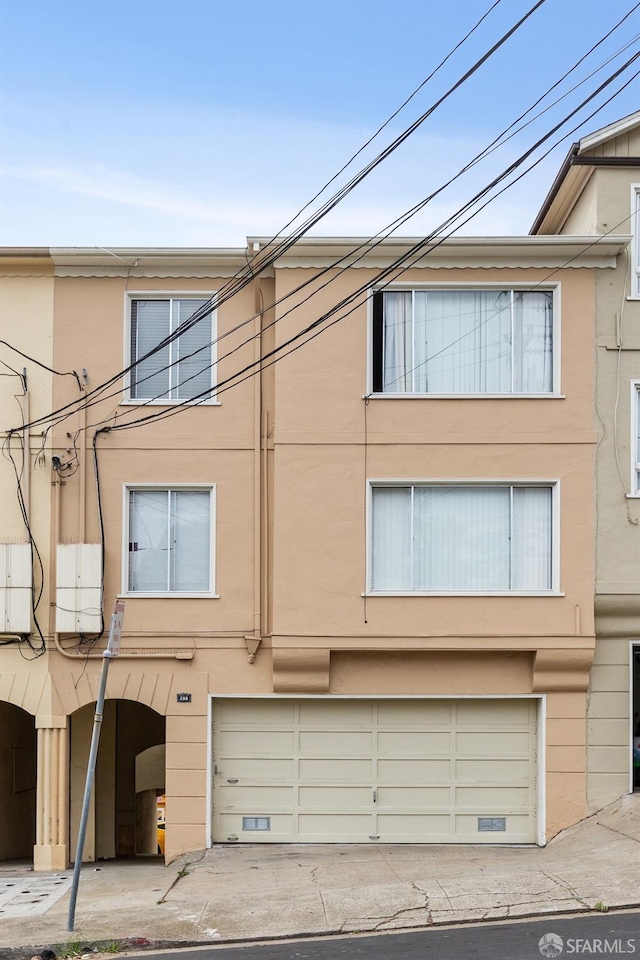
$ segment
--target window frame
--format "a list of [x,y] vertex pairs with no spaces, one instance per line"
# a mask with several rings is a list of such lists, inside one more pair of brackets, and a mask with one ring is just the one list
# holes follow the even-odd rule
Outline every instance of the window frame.
[[[381,400],[432,399],[492,400],[549,399],[564,399],[561,388],[561,282],[547,282],[536,285],[529,283],[506,283],[465,281],[453,283],[416,282],[410,283],[396,281],[383,286],[370,288],[367,305],[367,342],[366,393],[367,399]],[[552,390],[546,393],[428,393],[374,392],[374,294],[381,292],[414,292],[431,290],[445,292],[495,291],[506,292],[552,292],[553,317],[552,336]]]
[[[362,595],[368,597],[448,597],[472,596],[493,597],[561,597],[565,595],[560,588],[560,508],[561,482],[559,478],[510,479],[498,478],[491,479],[461,478],[432,479],[426,478],[367,478],[365,527],[366,531],[366,587]],[[373,515],[373,489],[377,487],[403,487],[407,486],[448,487],[460,486],[483,487],[545,487],[551,489],[551,587],[546,590],[525,591],[521,590],[482,591],[460,590],[376,590],[372,589],[373,541],[372,519]]]
[[631,183],[630,210],[630,232],[632,237],[631,246],[631,255],[632,261],[630,273],[630,284],[629,299],[640,299],[640,183]]
[[[131,353],[132,303],[139,300],[208,300],[217,298],[217,290],[175,290],[125,290],[125,315],[123,349],[123,369],[127,369],[134,360]],[[130,371],[125,375],[123,395],[120,403],[124,405],[147,406],[169,406],[188,405],[192,406],[207,405],[221,405],[213,388],[216,382],[217,374],[217,329],[218,325],[217,306],[214,306],[209,317],[211,342],[211,365],[210,370],[212,390],[210,397],[202,399],[176,399],[164,397],[158,399],[135,397],[131,397],[131,382]]]
[[[215,590],[216,574],[216,483],[124,483],[123,488],[122,527],[122,563],[121,592],[119,596],[127,598],[180,599],[191,598],[219,598]],[[209,493],[209,586],[207,591],[168,591],[155,592],[133,591],[129,590],[129,547],[130,525],[130,492],[156,492],[191,491],[205,491]]]
[[638,444],[638,438],[640,431],[640,379],[633,379],[630,384],[630,425],[631,429],[630,446],[630,455],[631,483],[629,497],[634,498],[640,498],[640,459],[636,459]]

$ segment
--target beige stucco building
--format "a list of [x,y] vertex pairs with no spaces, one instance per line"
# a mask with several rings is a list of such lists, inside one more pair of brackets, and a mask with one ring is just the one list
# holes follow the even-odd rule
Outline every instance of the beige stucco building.
[[596,571],[595,600],[596,647],[589,692],[588,723],[588,809],[596,810],[633,788],[630,748],[631,737],[640,737],[640,221],[640,111],[586,137],[572,147],[531,231],[539,235],[581,233],[601,237],[616,233],[630,233],[630,240],[614,271],[596,275],[596,380],[595,413],[599,439],[596,458]]
[[[617,796],[629,789],[628,683],[625,715],[603,689],[612,675],[608,654],[596,644],[594,581],[624,582],[614,550],[596,552],[596,460],[605,482],[613,469],[594,409],[601,357],[628,357],[601,341],[621,330],[597,330],[601,300],[620,285],[629,246],[628,223],[593,242],[591,223],[579,220],[567,235],[453,239],[428,247],[414,240],[305,239],[278,251],[265,238],[249,238],[246,250],[2,250],[2,337],[26,356],[2,348],[1,359],[27,376],[27,394],[15,401],[20,376],[3,377],[2,429],[16,455],[28,431],[30,453],[19,480],[30,528],[23,523],[12,464],[1,462],[5,645],[0,646],[1,802],[15,813],[0,826],[0,858],[34,855],[36,868],[60,867],[73,858],[92,716],[109,617],[116,596],[126,604],[121,654],[111,665],[86,859],[155,852],[156,795],[166,794],[166,857],[220,842],[542,843],[589,810],[587,742],[591,743],[590,783],[599,789],[598,740],[609,729],[628,763]],[[26,549],[37,583],[21,584]],[[610,647],[629,651],[629,626]],[[41,653],[31,605],[45,638]],[[611,614],[597,601],[598,622]]]

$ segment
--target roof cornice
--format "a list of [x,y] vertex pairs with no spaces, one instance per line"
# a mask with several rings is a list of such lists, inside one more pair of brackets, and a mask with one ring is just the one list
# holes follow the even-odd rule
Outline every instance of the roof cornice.
[[[298,241],[282,256],[277,259],[275,267],[323,267],[335,264],[340,268],[354,267],[373,268],[387,266],[400,258],[408,255],[407,261],[401,265],[420,268],[473,267],[504,267],[615,266],[615,259],[628,245],[630,237],[620,235],[603,237],[562,235],[562,236],[451,237],[429,242],[417,254],[410,254],[411,249],[423,241],[418,237],[392,237],[377,243],[367,238],[341,237],[306,237]],[[251,236],[248,241],[252,252],[268,253],[271,239]]]

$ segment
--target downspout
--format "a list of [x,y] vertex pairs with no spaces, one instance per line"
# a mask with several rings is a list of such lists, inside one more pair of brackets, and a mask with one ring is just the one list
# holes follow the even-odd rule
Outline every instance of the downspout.
[[49,633],[53,638],[56,649],[66,655],[60,644],[59,637],[56,627],[57,591],[57,545],[59,540],[61,499],[61,489],[62,481],[56,473],[52,471],[55,478],[52,483],[54,489],[53,498],[53,513],[51,525],[49,570],[50,584],[49,611]]
[[[80,436],[82,439],[82,450],[80,455],[79,474],[79,504],[78,527],[79,535],[78,542],[82,544],[85,543],[86,529],[86,475],[87,467],[86,432],[87,414],[86,405],[83,399],[80,409]],[[83,383],[81,389],[82,396],[86,399],[86,385],[85,372],[83,369]]]
[[22,399],[22,414],[24,426],[22,431],[23,437],[23,466],[21,482],[23,499],[27,522],[30,524],[31,516],[30,506],[31,474],[30,433],[29,429],[26,425],[30,423],[30,400],[27,382],[27,371],[24,367],[22,377],[23,381],[24,395]]
[[253,378],[254,384],[254,541],[254,590],[253,633],[245,636],[249,663],[255,663],[256,653],[262,638],[262,501],[262,365],[261,360],[262,352],[263,300],[259,277],[254,277],[255,310],[254,357],[257,372]]

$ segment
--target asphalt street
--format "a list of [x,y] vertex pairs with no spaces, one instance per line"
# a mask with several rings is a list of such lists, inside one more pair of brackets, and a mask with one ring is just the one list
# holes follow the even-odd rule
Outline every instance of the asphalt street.
[[558,959],[601,956],[616,957],[640,957],[640,911],[599,914],[495,924],[466,925],[453,928],[373,935],[279,942],[232,946],[211,946],[140,954],[139,957],[157,957],[165,960],[282,960],[404,960],[532,960],[549,957]]

